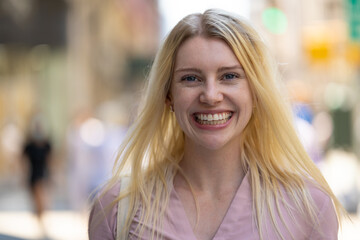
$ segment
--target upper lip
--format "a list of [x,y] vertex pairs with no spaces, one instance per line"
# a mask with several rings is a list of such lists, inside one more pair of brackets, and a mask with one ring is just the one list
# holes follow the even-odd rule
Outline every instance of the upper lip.
[[221,113],[232,112],[234,111],[228,110],[206,110],[202,111],[197,111],[193,113],[193,115],[200,114],[216,114]]

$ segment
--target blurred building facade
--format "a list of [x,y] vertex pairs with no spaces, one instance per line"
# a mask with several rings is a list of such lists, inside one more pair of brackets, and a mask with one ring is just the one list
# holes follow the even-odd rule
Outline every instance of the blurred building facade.
[[[262,0],[252,4],[252,14],[251,19],[255,20],[270,44],[271,50],[277,58],[285,82],[294,87],[295,96],[290,90],[290,97],[295,101],[308,104],[314,113],[314,121],[321,143],[326,149],[333,148],[339,148],[354,152],[359,156],[360,152],[358,147],[360,143],[359,138],[360,99],[358,94],[360,82],[360,1],[354,0],[289,1],[277,0],[266,1]],[[330,117],[331,122],[327,124],[318,124],[316,116],[320,116],[320,119],[324,119],[324,114]]]
[[47,119],[48,131],[55,144],[60,169],[66,169],[65,153],[67,129],[78,113],[86,111],[92,112],[96,117],[115,124],[127,124],[130,112],[137,107],[132,98],[136,99],[149,65],[158,45],[159,35],[157,1],[133,0],[135,1],[93,0],[39,0],[19,1],[5,0],[0,2],[0,132],[2,139],[0,150],[0,176],[8,172],[9,167],[16,171],[21,150],[19,146],[25,139],[29,121],[33,115],[40,112]]
[[360,85],[360,1],[356,0],[287,1],[281,0],[273,0],[269,1],[261,0],[252,5],[252,13],[251,17],[257,24],[270,45],[270,49],[278,60],[281,73],[288,90],[289,98],[293,105],[296,124],[301,139],[310,156],[319,166],[334,192],[347,210],[351,213],[359,212],[360,194],[359,162],[360,150]]

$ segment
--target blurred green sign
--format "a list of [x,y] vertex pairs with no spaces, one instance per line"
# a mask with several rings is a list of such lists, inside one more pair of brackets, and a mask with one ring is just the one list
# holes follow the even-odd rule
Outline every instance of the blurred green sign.
[[360,0],[347,0],[348,4],[347,5],[348,11],[349,31],[350,38],[355,41],[360,41]]
[[273,7],[264,10],[262,14],[262,21],[265,27],[271,32],[275,34],[280,34],[284,33],[287,29],[288,23],[286,16],[283,11],[277,8]]

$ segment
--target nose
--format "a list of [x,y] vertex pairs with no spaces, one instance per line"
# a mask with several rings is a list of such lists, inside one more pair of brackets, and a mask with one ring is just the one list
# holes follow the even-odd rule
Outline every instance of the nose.
[[200,102],[203,103],[210,105],[215,105],[223,100],[223,94],[220,87],[217,83],[216,81],[206,81],[206,82],[203,87],[200,97]]

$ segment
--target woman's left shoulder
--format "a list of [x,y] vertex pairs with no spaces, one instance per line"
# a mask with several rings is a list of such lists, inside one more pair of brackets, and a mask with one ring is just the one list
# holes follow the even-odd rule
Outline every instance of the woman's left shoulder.
[[332,199],[328,193],[319,186],[311,181],[307,180],[309,181],[306,181],[306,187],[314,203],[318,210],[319,211],[321,212],[322,209],[327,208],[334,209],[334,205]]
[[337,239],[338,229],[339,224],[337,215],[334,203],[332,199],[328,193],[315,184],[308,181],[306,185],[308,190],[315,205],[316,221],[317,221],[314,226],[311,235],[311,239]]

